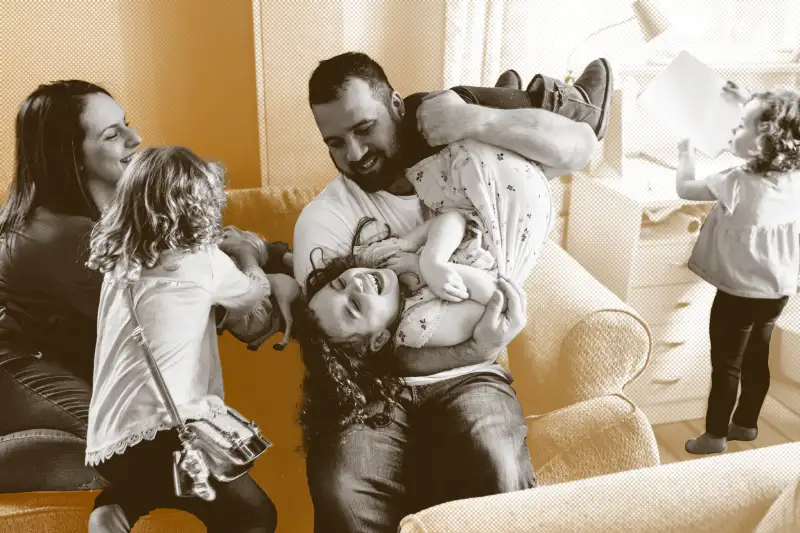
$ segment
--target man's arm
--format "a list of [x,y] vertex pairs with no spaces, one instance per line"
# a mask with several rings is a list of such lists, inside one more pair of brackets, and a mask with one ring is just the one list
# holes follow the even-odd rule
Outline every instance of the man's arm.
[[418,125],[429,144],[433,146],[449,144],[466,138],[470,138],[508,150],[548,167],[549,178],[583,169],[590,161],[598,142],[595,134],[589,125],[571,120],[546,110],[532,108],[512,109],[497,109],[467,103],[453,91],[444,91],[425,98],[417,111]]
[[526,158],[553,169],[560,175],[581,170],[589,163],[597,144],[597,138],[590,126],[584,123],[578,123],[554,113],[540,109],[497,109],[475,106],[476,117],[472,130],[468,136],[482,142],[515,152]]
[[484,314],[476,326],[471,340],[453,347],[435,348],[415,348],[399,347],[396,353],[402,375],[409,377],[430,375],[456,368],[495,361],[501,352],[526,326],[527,316],[525,294],[516,283],[500,278],[498,282],[498,288],[487,306]]

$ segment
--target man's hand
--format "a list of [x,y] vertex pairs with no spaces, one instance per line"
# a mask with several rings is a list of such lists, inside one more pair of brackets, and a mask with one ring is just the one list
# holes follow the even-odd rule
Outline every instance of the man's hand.
[[526,300],[524,291],[514,282],[501,277],[498,281],[499,289],[493,296],[486,308],[484,315],[476,325],[473,334],[473,338],[478,348],[496,356],[523,330],[527,323]]
[[417,121],[419,130],[430,146],[439,146],[453,143],[471,136],[470,131],[475,124],[477,111],[483,108],[468,104],[452,90],[444,90],[427,94],[422,100],[421,104],[417,110]]

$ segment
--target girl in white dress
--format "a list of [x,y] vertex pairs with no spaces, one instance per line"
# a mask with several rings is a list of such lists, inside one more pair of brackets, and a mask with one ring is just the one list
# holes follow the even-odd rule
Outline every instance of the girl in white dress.
[[92,233],[89,267],[105,273],[100,298],[92,393],[88,417],[86,464],[94,466],[113,485],[98,496],[94,505],[110,512],[91,515],[90,532],[130,530],[139,518],[158,508],[174,508],[190,512],[204,522],[209,532],[274,532],[277,518],[273,503],[248,474],[228,483],[211,482],[218,495],[216,501],[176,497],[173,482],[173,452],[181,447],[177,430],[150,370],[143,347],[131,336],[136,326],[127,287],[132,286],[133,302],[153,356],[182,419],[211,419],[226,412],[215,322],[215,306],[226,307],[230,323],[243,323],[243,329],[254,330],[257,323],[270,328],[270,282],[260,266],[267,260],[264,241],[240,241],[222,251],[221,217],[225,201],[222,168],[202,160],[188,149],[176,147],[147,148],[136,155],[121,178],[116,195]]
[[[743,120],[735,130],[730,149],[733,154],[746,160],[744,164],[695,181],[694,150],[688,141],[681,142],[677,178],[677,192],[682,198],[700,201],[717,200],[700,232],[689,262],[689,269],[717,288],[710,316],[710,339],[712,372],[705,433],[686,442],[686,451],[696,454],[718,453],[725,450],[728,440],[754,440],[758,435],[757,421],[770,384],[769,347],[772,331],[789,297],[797,294],[800,271],[800,95],[795,91],[779,90],[747,95],[730,82],[724,91],[743,105]],[[741,395],[736,398],[741,381]]]
[[[361,232],[371,219],[363,220],[356,232],[351,253],[347,257],[335,258],[311,271],[306,284],[306,302],[299,302],[292,314],[301,326],[294,326],[308,370],[307,380],[317,375],[330,375],[337,384],[327,405],[338,403],[342,410],[337,417],[326,414],[324,423],[346,425],[368,419],[360,407],[366,396],[377,396],[389,401],[400,385],[390,366],[395,347],[453,347],[470,339],[502,277],[522,286],[534,267],[550,227],[552,206],[548,180],[539,166],[517,154],[468,139],[450,145],[407,170],[406,175],[429,212],[425,223],[401,237],[391,237],[366,245],[360,245]],[[300,417],[307,434],[313,424]],[[491,361],[484,364],[490,372]]]

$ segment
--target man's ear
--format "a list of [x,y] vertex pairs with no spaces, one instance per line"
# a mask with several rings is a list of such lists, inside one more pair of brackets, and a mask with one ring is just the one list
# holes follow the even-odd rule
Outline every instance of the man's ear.
[[400,118],[404,117],[405,113],[405,106],[404,101],[400,94],[396,91],[393,91],[391,98],[391,110],[396,116]]
[[386,329],[385,329],[380,332],[372,336],[370,340],[370,350],[375,352],[381,349],[391,337],[391,333]]

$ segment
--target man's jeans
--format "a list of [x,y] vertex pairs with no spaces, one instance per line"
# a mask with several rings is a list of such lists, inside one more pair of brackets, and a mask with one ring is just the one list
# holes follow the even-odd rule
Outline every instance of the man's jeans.
[[99,488],[106,484],[94,469],[84,466],[85,441],[91,392],[90,385],[57,363],[28,355],[0,359],[0,404],[2,411],[0,418],[0,493],[37,491],[88,490]]
[[394,533],[404,515],[444,502],[536,487],[536,482],[526,442],[527,430],[520,405],[508,379],[489,373],[476,373],[429,385],[404,388],[392,422],[376,429],[361,424],[350,428],[337,441],[313,446],[307,453],[307,474],[314,508],[316,533]]

